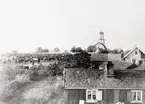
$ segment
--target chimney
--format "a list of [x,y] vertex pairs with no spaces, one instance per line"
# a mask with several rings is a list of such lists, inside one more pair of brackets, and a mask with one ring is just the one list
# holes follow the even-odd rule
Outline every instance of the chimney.
[[106,63],[105,61],[105,71],[104,69],[105,73],[105,76],[110,77],[114,77],[114,73],[113,64],[112,62],[108,62]]
[[100,37],[99,42],[105,45],[104,33],[102,31],[98,34],[100,34]]

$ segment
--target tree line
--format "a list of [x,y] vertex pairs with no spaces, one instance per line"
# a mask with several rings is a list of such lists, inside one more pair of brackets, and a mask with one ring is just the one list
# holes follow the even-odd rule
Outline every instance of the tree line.
[[[36,53],[49,52],[49,49],[45,48],[43,49],[42,47],[38,47],[36,50]],[[60,52],[60,49],[56,47],[56,48],[53,49],[54,52]]]
[[[12,51],[12,54],[17,57],[17,58],[12,61],[13,62],[19,63],[28,62],[32,62],[33,60],[33,58],[40,58],[38,59],[46,61],[55,60],[60,60],[65,56],[62,56],[63,53],[66,54],[71,54],[67,51],[63,52],[61,55],[61,53],[56,55],[52,53],[54,55],[47,55],[42,53],[46,53],[50,52],[49,49],[40,47],[39,47],[37,48],[36,49],[36,53],[28,54],[21,54],[19,53],[15,50]],[[82,49],[81,47],[79,47],[74,46],[69,50],[74,53],[79,53],[84,51],[87,52],[95,52],[96,50],[96,46],[94,45],[89,45],[86,49]],[[107,50],[107,51],[102,49],[100,52],[101,53],[109,53],[118,54],[122,54],[122,58],[127,52],[128,54],[129,50],[125,51],[123,49],[119,48],[117,49],[112,49],[114,50],[108,49]],[[53,49],[53,52],[60,52],[60,49],[57,47]]]
[[[85,49],[84,50],[80,47],[77,47],[73,46],[70,51],[73,52],[80,52],[84,51],[91,52],[95,52],[96,50],[96,46],[94,45],[90,45]],[[114,50],[108,49],[107,48],[107,52],[104,53],[106,53],[120,54],[124,54],[123,55],[129,52],[131,50],[124,51],[123,49],[119,48],[115,49],[112,49]],[[103,54],[104,52],[103,48],[102,51]]]
[[[90,45],[85,49],[83,49],[80,47],[73,46],[70,50],[72,52],[80,52],[84,51],[91,52],[95,52],[96,50],[96,49],[95,45]],[[119,48],[115,49],[112,49],[114,50],[108,49],[107,48],[108,52],[108,53],[121,54],[123,54],[129,52],[129,50],[125,51],[123,49]],[[39,47],[36,49],[36,53],[46,52],[50,52],[49,49],[45,48],[44,49],[41,47]],[[60,50],[57,46],[56,48],[54,48],[53,52],[60,52]]]

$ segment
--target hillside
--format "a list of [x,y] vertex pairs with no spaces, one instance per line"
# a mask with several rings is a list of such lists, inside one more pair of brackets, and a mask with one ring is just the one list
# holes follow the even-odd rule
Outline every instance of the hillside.
[[20,67],[16,65],[12,65],[6,64],[0,66],[0,96],[1,96],[0,100],[0,104],[63,104],[63,103],[65,100],[65,94],[63,84],[61,77],[62,76],[58,77],[53,76],[45,77],[42,79],[38,81],[34,81],[30,80],[30,76],[28,74],[24,73],[22,73],[22,69],[20,69]]

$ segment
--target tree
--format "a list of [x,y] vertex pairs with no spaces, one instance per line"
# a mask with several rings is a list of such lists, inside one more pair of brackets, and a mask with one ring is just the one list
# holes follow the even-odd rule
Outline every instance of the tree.
[[81,47],[77,47],[75,51],[76,52],[82,52],[83,51]]
[[76,48],[77,47],[73,46],[70,51],[73,52],[77,51],[76,50]]
[[124,53],[123,49],[119,48],[118,49],[114,49],[112,52],[112,53],[117,54],[123,54]]
[[73,52],[82,52],[83,51],[81,47],[77,47],[77,49],[74,45],[70,51]]
[[123,54],[124,52],[124,50],[120,48],[118,49],[117,49],[119,54]]
[[82,50],[81,52],[74,54],[74,59],[72,63],[73,63],[75,59],[76,65],[76,66],[80,68],[81,67],[85,68],[89,68],[90,66],[90,61],[91,57],[90,59],[91,55],[92,54],[89,54],[85,51]]
[[118,54],[124,54],[124,50],[120,48],[116,49],[113,50],[109,49],[108,50],[109,53]]
[[43,49],[43,52],[49,52],[49,50],[47,49]]
[[56,49],[55,47],[53,51],[56,52],[60,52],[60,49],[56,47]]
[[87,47],[87,52],[95,52],[96,51],[96,47],[93,45],[91,45]]
[[43,51],[42,47],[38,47],[36,50],[37,54],[38,53],[44,52]]
[[117,48],[116,50],[115,48],[112,52],[112,53],[117,54],[118,52]]

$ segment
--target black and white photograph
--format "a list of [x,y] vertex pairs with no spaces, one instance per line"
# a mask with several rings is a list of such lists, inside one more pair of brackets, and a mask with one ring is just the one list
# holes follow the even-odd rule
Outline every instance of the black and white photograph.
[[0,0],[0,104],[145,104],[145,0]]

